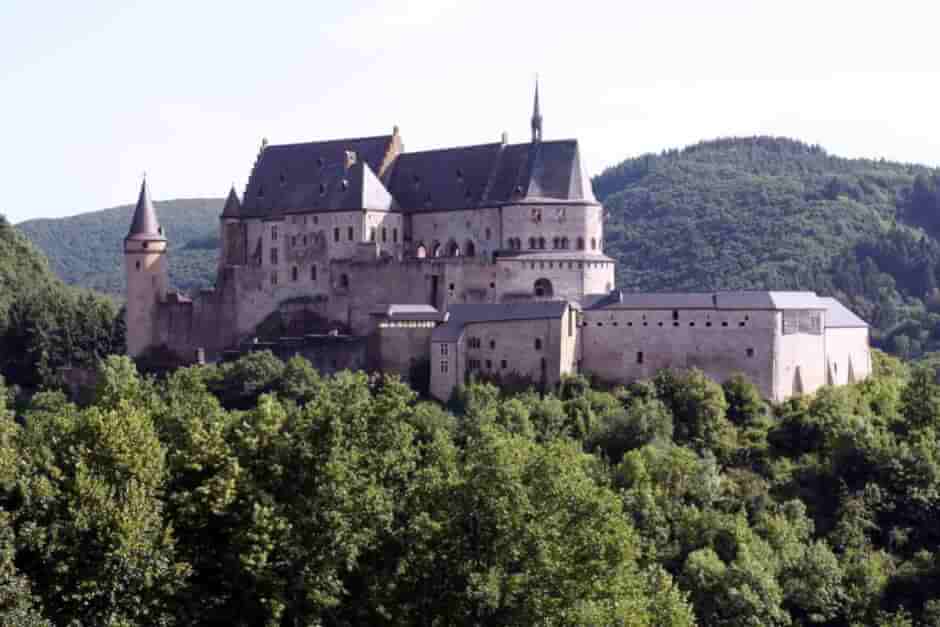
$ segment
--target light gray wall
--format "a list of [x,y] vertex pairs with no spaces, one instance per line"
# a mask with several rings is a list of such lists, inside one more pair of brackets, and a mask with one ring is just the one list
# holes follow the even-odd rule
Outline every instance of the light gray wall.
[[855,382],[861,381],[869,377],[871,373],[871,366],[868,328],[826,328],[825,333],[825,343],[827,359],[833,372],[833,384],[840,384],[849,383],[849,365],[850,361]]

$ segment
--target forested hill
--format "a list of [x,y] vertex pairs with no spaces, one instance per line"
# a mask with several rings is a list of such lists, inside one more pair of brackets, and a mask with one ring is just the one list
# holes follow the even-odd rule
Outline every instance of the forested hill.
[[829,156],[822,148],[783,138],[759,137],[710,140],[684,149],[630,159],[601,173],[594,181],[595,192],[607,209],[606,252],[618,261],[617,280],[622,288],[642,290],[690,290],[754,288],[809,289],[839,296],[874,325],[875,342],[904,356],[917,356],[939,343],[934,331],[940,320],[930,309],[937,299],[935,274],[940,264],[940,200],[937,193],[937,171],[922,166]]
[[[119,295],[124,291],[122,247],[133,213],[134,205],[127,205],[59,219],[37,219],[21,223],[16,226],[48,256],[52,269],[67,283]],[[216,261],[218,219],[224,199],[178,199],[154,204],[158,217],[168,236],[171,257],[170,272],[172,284],[184,290],[211,285]]]

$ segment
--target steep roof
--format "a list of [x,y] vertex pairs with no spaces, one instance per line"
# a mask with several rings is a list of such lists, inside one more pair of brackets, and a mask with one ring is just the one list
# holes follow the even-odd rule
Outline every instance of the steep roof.
[[489,322],[501,322],[527,320],[550,319],[560,318],[571,304],[566,301],[539,301],[535,302],[488,304],[453,304],[448,308],[446,322],[433,330],[432,341],[437,342],[452,342],[458,339],[463,329],[467,324]]
[[145,178],[142,183],[137,203],[130,228],[126,240],[165,240],[162,229],[159,225]]
[[496,143],[401,154],[396,161],[389,188],[401,208],[406,211],[462,209],[525,201],[552,200],[596,203],[589,180],[582,167],[577,140],[554,141],[506,145]]
[[[321,184],[330,196],[341,188],[347,169],[348,153],[355,153],[356,163],[366,163],[372,172],[379,172],[395,139],[394,134],[372,137],[292,144],[266,146],[259,155],[248,182],[243,203],[243,215],[250,217],[265,217],[274,210],[287,211],[294,209],[330,209],[346,203],[333,196],[321,202]],[[313,206],[303,203],[317,201]]]
[[224,218],[237,218],[241,216],[241,204],[233,185],[225,202],[221,216]]
[[814,292],[741,291],[705,293],[632,293],[616,290],[606,297],[591,296],[588,309],[618,308],[629,309],[717,309],[740,310],[826,309],[826,306]]
[[837,300],[830,297],[824,297],[819,299],[826,307],[826,328],[868,328],[868,324]]

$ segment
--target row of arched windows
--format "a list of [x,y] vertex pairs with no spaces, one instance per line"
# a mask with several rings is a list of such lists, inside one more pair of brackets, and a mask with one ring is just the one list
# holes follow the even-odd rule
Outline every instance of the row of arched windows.
[[[546,249],[546,238],[542,237],[530,237],[528,240],[528,249],[535,250],[542,250]],[[568,250],[570,247],[570,240],[566,237],[552,237],[552,248],[558,250]],[[509,238],[508,243],[509,249],[514,250],[522,250],[522,246],[523,242],[521,238]],[[575,241],[575,246],[577,250],[585,250],[585,238],[579,236]],[[590,238],[590,250],[597,250],[597,238]]]
[[476,247],[474,242],[468,239],[464,244],[463,248],[454,240],[450,240],[444,245],[437,241],[432,242],[430,249],[425,246],[423,242],[419,242],[415,249],[415,257],[419,258],[448,256],[453,257],[465,256],[472,257],[476,256]]

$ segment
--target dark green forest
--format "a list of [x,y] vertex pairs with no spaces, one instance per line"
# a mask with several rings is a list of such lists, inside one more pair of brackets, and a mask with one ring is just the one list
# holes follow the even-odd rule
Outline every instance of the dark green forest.
[[[37,219],[20,223],[16,227],[47,256],[52,270],[66,283],[124,298],[125,283],[122,250],[135,206],[128,205],[57,219]],[[169,252],[172,261],[169,265],[171,284],[180,289],[189,290],[211,285],[215,277],[218,241],[218,219],[224,199],[180,199],[154,203],[161,223],[169,239]]]
[[[940,348],[940,295],[937,291],[937,272],[940,267],[940,197],[937,171],[922,166],[830,156],[821,148],[782,138],[758,137],[713,140],[686,148],[629,159],[594,178],[595,192],[606,208],[606,252],[618,261],[617,284],[628,290],[805,289],[836,296],[873,325],[873,342],[882,349],[905,358],[920,358]],[[129,206],[57,220],[33,220],[18,226],[50,258],[53,270],[68,283],[121,296],[123,292],[121,243],[132,213]],[[171,243],[171,282],[182,290],[211,285],[217,258],[217,218],[222,202],[221,198],[156,203]]]
[[400,380],[347,372],[323,379],[300,357],[284,363],[261,351],[227,364],[180,369],[160,380],[140,376],[125,356],[106,359],[90,401],[76,406],[55,390],[39,393],[14,413],[0,410],[0,625],[522,625],[927,626],[940,622],[940,389],[931,370],[908,370],[896,359],[878,353],[874,379],[771,406],[762,401],[753,385],[737,377],[720,385],[697,372],[661,372],[652,380],[604,390],[581,378],[565,379],[555,392],[503,394],[490,384],[472,383],[458,389],[448,406],[422,401]]

